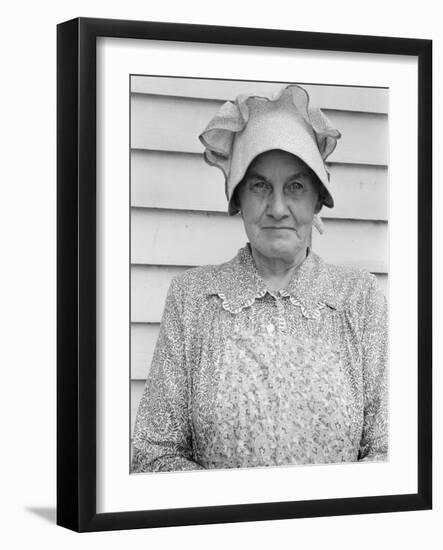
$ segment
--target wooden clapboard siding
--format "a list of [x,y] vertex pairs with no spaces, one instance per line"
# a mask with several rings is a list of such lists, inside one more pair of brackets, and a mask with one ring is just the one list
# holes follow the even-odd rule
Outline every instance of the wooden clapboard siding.
[[[279,90],[287,83],[270,83],[266,82],[234,81],[178,78],[166,77],[160,79],[157,77],[131,76],[131,89],[133,93],[216,100],[221,101],[234,100],[241,93],[260,95],[260,94],[269,95]],[[327,109],[355,111],[386,114],[388,110],[388,88],[365,88],[345,86],[327,86],[320,84],[310,84],[298,83],[309,93],[311,103]],[[335,93],[331,95],[331,87]]]
[[[198,136],[221,105],[220,101],[135,94],[132,98],[131,111],[131,148],[195,153],[200,153],[204,150]],[[328,159],[332,162],[387,165],[387,116],[382,114],[345,111],[325,111],[334,126],[340,129],[341,134],[340,145]]]
[[201,210],[227,212],[227,202],[224,191],[224,179],[221,172],[208,165],[203,159],[202,155],[166,152],[134,150],[131,154],[131,206],[195,210]]
[[157,340],[160,327],[160,323],[131,323],[131,379],[145,379],[149,371],[155,346]]
[[[168,152],[134,150],[131,155],[131,205],[138,207],[151,207],[184,210],[199,210],[215,212],[227,212],[227,203],[224,191],[224,179],[221,172],[206,164],[200,155]],[[322,212],[323,217],[376,220],[387,220],[388,208],[387,168],[383,166],[332,164],[328,167],[331,174],[331,190],[335,203],[334,209],[324,208]]]
[[160,322],[166,295],[172,277],[183,271],[186,267],[138,265],[131,268],[131,317],[133,322]]
[[[197,212],[142,209],[133,209],[131,231],[132,235],[131,248],[133,264],[145,264],[178,266],[215,264],[230,260],[246,240],[242,220],[238,217],[230,217],[218,214]],[[363,220],[340,220],[330,219],[325,221],[325,233],[321,236],[313,229],[313,250],[329,262],[340,263],[362,267],[375,272],[386,272],[387,254],[387,224],[383,222],[375,222]]]

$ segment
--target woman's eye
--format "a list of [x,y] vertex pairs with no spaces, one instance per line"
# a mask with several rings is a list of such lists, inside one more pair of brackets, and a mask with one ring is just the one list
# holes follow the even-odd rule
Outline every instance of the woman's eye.
[[262,180],[251,181],[250,188],[254,191],[259,192],[267,190],[268,186],[267,182],[266,182]]
[[303,184],[297,181],[293,181],[295,182],[290,182],[287,187],[288,187],[288,189],[291,193],[295,193],[299,192],[304,189]]

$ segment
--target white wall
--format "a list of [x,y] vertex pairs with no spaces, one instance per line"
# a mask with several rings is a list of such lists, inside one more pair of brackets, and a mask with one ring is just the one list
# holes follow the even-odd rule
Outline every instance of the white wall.
[[[223,3],[170,0],[166,2],[80,0],[57,3],[46,1],[7,3],[2,10],[2,85],[0,89],[2,112],[2,155],[1,172],[2,192],[0,226],[3,260],[0,290],[2,342],[0,349],[3,376],[0,402],[2,423],[1,486],[2,547],[23,548],[31,545],[54,549],[95,548],[100,544],[109,549],[126,547],[141,548],[271,548],[280,547],[360,549],[389,548],[437,548],[441,537],[443,487],[440,472],[436,471],[434,511],[198,527],[193,527],[77,535],[54,526],[55,488],[55,28],[56,23],[79,15],[100,17],[294,29],[299,30],[433,38],[435,42],[435,214],[443,208],[443,197],[440,183],[443,179],[441,154],[443,143],[439,128],[443,120],[443,34],[437,1],[427,0],[409,5],[375,0],[369,3],[339,0],[298,3],[275,0],[261,5],[228,0]],[[441,344],[443,303],[440,289],[436,289],[434,297],[435,311],[435,429],[436,463],[442,464],[442,405]],[[442,223],[436,218],[435,281],[442,276],[441,251]]]

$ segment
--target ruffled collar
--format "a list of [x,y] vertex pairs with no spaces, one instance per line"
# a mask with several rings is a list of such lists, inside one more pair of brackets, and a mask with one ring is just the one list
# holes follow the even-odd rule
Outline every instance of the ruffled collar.
[[338,310],[337,304],[333,296],[333,291],[325,262],[309,249],[306,259],[298,266],[286,288],[276,292],[269,291],[264,280],[258,274],[249,243],[245,247],[241,248],[234,259],[224,264],[219,268],[208,294],[220,296],[223,308],[233,314],[237,314],[242,310],[253,305],[256,299],[260,299],[268,293],[275,298],[288,298],[294,306],[300,307],[302,314],[308,318],[318,318],[322,309],[327,306]]

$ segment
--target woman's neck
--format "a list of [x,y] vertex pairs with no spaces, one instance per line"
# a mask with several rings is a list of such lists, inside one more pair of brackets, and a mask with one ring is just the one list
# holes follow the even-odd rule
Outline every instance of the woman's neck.
[[279,258],[271,258],[264,256],[257,250],[251,246],[251,251],[256,267],[258,273],[265,282],[269,290],[277,291],[286,287],[289,283],[295,271],[305,259],[308,253],[308,248],[306,247],[298,252],[295,257],[289,261]]

